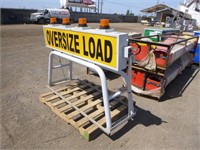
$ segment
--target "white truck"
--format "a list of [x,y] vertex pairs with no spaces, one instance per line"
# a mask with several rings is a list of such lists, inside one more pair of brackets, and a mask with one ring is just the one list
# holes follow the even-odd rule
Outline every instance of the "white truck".
[[55,17],[60,24],[62,19],[63,18],[69,18],[71,22],[73,22],[73,18],[70,17],[70,13],[68,9],[69,7],[73,7],[88,8],[95,9],[96,7],[95,2],[92,0],[60,0],[60,5],[61,5],[60,9],[52,9],[38,10],[38,12],[36,13],[32,13],[30,17],[30,21],[36,23],[43,24],[48,23],[51,17]]
[[70,13],[68,9],[47,9],[43,10],[38,10],[38,12],[36,13],[32,13],[30,17],[30,21],[36,23],[40,24],[44,24],[49,22],[50,18],[57,18],[58,21],[61,21],[63,17],[64,18],[70,18]]

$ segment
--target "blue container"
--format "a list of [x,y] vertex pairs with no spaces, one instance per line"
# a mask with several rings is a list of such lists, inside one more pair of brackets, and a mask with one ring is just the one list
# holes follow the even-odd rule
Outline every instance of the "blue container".
[[200,43],[198,43],[195,54],[193,60],[194,63],[200,63]]
[[200,44],[200,31],[194,31],[193,34],[194,32],[194,36],[199,36],[198,44],[199,42]]
[[200,63],[200,31],[194,31],[193,34],[194,32],[194,36],[199,36],[198,44],[196,50],[193,60],[194,63]]

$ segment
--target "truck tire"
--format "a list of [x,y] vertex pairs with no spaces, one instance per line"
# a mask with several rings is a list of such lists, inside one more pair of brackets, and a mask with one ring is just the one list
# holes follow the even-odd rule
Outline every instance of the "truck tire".
[[40,18],[38,21],[38,24],[45,24],[45,19],[44,18]]

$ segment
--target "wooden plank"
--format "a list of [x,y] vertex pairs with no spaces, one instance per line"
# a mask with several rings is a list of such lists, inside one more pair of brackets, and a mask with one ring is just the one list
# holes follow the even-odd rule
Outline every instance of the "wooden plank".
[[72,120],[69,121],[69,119],[67,117],[68,121],[66,121],[76,129],[79,130],[79,128],[76,124],[76,121]]
[[[72,88],[73,86],[77,86],[81,84],[83,84],[87,82],[89,81],[85,80],[81,81],[81,82],[76,80],[75,83],[73,83],[69,85],[65,85],[64,87],[61,87],[57,89],[54,89],[58,92],[62,91],[68,88]],[[54,94],[54,92],[50,91],[52,92],[48,92],[40,95],[40,97],[46,97],[46,96]],[[87,84],[88,84],[89,83],[87,83]]]
[[[81,96],[82,95],[86,94],[86,91],[83,91],[77,94],[73,95],[72,95],[64,99],[68,100],[71,100]],[[66,103],[66,101],[62,99],[59,100],[59,101],[51,103],[53,104],[51,105],[55,107],[63,103]]]
[[[90,95],[89,95],[85,97],[80,98],[78,101],[73,102],[73,104],[77,106],[79,104],[88,100],[92,99],[97,96],[99,95],[100,97],[101,93],[102,92],[95,92],[94,94]],[[67,105],[61,108],[59,108],[59,111],[62,112],[72,107],[73,106]]]
[[[95,135],[96,133],[98,136],[99,132],[102,132],[103,131],[96,132],[98,130],[98,126],[97,126],[94,124],[92,124],[92,125],[87,128],[88,129],[85,129],[82,127],[79,128],[79,130],[81,134],[85,139],[89,141],[90,139],[91,141],[91,137],[92,139]],[[113,118],[120,114],[120,112],[122,112],[127,109],[127,107],[123,105],[121,105],[121,106],[116,109],[115,108],[112,112],[111,110],[111,118]],[[102,126],[106,124],[106,121],[104,116],[103,118],[97,121],[101,126],[102,124]]]
[[65,115],[67,114],[61,113],[58,111],[56,110],[58,109],[53,109],[51,110],[55,113],[61,118],[68,123],[69,123],[68,120],[67,116]]
[[[102,107],[97,110],[88,115],[90,118],[94,118],[97,117],[104,112],[104,108]],[[76,122],[76,126],[80,127],[81,126],[87,123],[88,122],[90,121],[86,118],[84,118],[80,119],[80,120]]]
[[50,104],[52,103],[46,102],[45,98],[39,98],[41,102],[47,105],[48,106],[53,110],[55,108]]
[[[128,108],[126,106],[122,105],[121,106],[116,109],[115,108],[112,112],[111,110],[111,118],[115,117],[117,115],[125,109]],[[94,123],[93,125],[88,128],[87,129],[88,133],[92,133],[94,130],[98,128]],[[102,126],[106,123],[105,118],[103,118],[98,121],[97,121],[101,126],[102,124]]]
[[[41,94],[40,97],[44,97],[54,94],[55,96],[54,92],[46,92],[48,93]],[[64,90],[68,88],[69,87],[64,86],[66,87],[63,87],[55,90],[59,92]]]
[[[89,103],[85,106],[80,108],[81,111],[85,111],[90,108],[102,102],[102,100],[98,99],[96,100],[91,103]],[[77,111],[75,111],[69,114],[67,114],[67,117],[70,119],[75,116],[79,114],[79,112]]]
[[[61,94],[63,96],[74,92],[78,90],[82,90],[79,88],[85,88],[88,86],[86,85],[80,85],[82,86],[78,87],[65,91],[64,91],[58,94]],[[50,101],[54,99],[59,98],[59,96],[58,95],[54,95],[54,96],[47,98],[46,101]]]
[[[88,115],[90,118],[94,118],[94,120],[96,116],[97,118],[100,114],[104,113],[104,108],[105,107],[101,106],[98,108],[99,109],[95,111]],[[76,122],[76,125],[79,127],[87,123],[88,122],[90,121],[86,118],[83,118],[81,119],[80,120]],[[110,103],[110,108],[111,110],[115,108],[119,103],[118,101],[114,100],[111,102]]]
[[[90,88],[88,89],[87,89],[74,95],[67,97],[66,100],[72,100],[73,99],[81,96],[94,90],[95,89]],[[56,106],[63,103],[66,103],[66,101],[61,99],[61,100],[56,102],[52,104],[52,106]]]
[[[51,102],[47,102],[54,99],[48,98],[50,97],[46,98],[40,96],[40,101],[44,103],[52,109],[56,109],[55,108],[52,104]],[[67,94],[65,92],[61,94]],[[56,96],[58,99],[59,97],[56,95]],[[62,101],[60,100],[56,102]],[[85,79],[84,82],[86,82]],[[70,87],[71,86],[67,87],[70,88]],[[51,93],[53,93],[52,91]],[[55,93],[53,94],[55,95]],[[53,98],[55,98],[54,96]],[[61,89],[61,88],[60,87],[60,89]]]

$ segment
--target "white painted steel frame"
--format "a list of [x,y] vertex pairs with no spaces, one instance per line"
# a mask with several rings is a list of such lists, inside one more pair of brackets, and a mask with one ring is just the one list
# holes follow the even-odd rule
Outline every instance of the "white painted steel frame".
[[[125,79],[126,85],[126,90],[124,91],[119,91],[115,93],[112,95],[108,95],[107,83],[105,74],[101,68],[99,66],[87,61],[80,59],[77,58],[58,51],[52,51],[49,56],[48,75],[48,82],[49,86],[53,85],[55,82],[52,81],[52,70],[56,68],[69,66],[69,79],[72,79],[72,62],[75,62],[81,65],[83,65],[97,72],[99,76],[101,81],[102,93],[103,97],[104,109],[106,121],[106,128],[101,125],[93,119],[89,117],[86,113],[82,111],[77,107],[63,97],[58,93],[54,92],[70,105],[84,116],[93,123],[95,124],[107,134],[111,134],[112,130],[113,130],[128,120],[135,116],[135,112],[133,102],[133,100],[131,88],[131,79],[132,55],[129,55],[128,74],[128,76],[125,72],[121,71],[118,71],[114,73],[121,75]],[[123,120],[119,120],[117,124],[112,124],[111,119],[111,115],[109,105],[109,100],[113,99],[118,96],[119,96],[125,92],[127,92],[128,100],[128,113],[127,117],[122,119]],[[59,66],[53,66],[53,57],[54,55],[68,60],[70,61],[69,64],[63,64],[65,65],[60,64]]]

